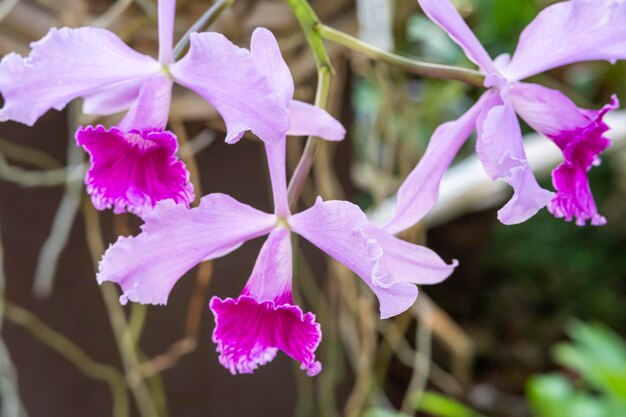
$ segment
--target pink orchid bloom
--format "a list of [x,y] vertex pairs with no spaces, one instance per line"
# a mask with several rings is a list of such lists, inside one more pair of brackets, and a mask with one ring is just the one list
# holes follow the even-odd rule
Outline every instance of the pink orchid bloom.
[[[321,340],[320,327],[312,313],[304,313],[292,300],[292,259],[291,232],[300,235],[349,268],[365,281],[379,299],[381,316],[387,318],[401,313],[413,304],[418,294],[415,284],[435,284],[448,277],[456,266],[447,264],[431,250],[398,239],[368,221],[366,216],[356,205],[343,201],[317,201],[313,207],[296,214],[291,214],[287,198],[285,157],[286,137],[282,136],[264,141],[273,191],[274,213],[264,213],[223,194],[211,194],[202,198],[199,207],[190,209],[183,204],[168,200],[157,203],[155,209],[145,216],[141,234],[135,237],[121,237],[107,251],[101,261],[97,278],[99,282],[111,281],[120,285],[123,291],[121,302],[131,301],[147,304],[165,304],[174,285],[184,274],[200,262],[225,256],[252,238],[269,235],[260,252],[251,275],[240,296],[234,299],[213,297],[209,305],[215,316],[216,325],[213,335],[220,357],[220,363],[233,373],[251,373],[259,366],[270,362],[280,350],[301,363],[301,367],[310,377],[320,372],[321,364],[315,359],[315,351]],[[303,135],[314,134],[333,140],[342,140],[345,134],[345,128],[324,111],[304,103],[292,101],[293,81],[273,36],[268,30],[258,29],[253,33],[251,51],[257,66],[267,77],[283,103],[289,103],[290,131]]]
[[[514,189],[514,196],[498,213],[499,220],[506,225],[524,222],[546,206],[553,215],[583,226],[588,220],[593,225],[603,225],[607,221],[599,214],[591,192],[587,175],[589,170],[600,163],[599,155],[611,142],[603,135],[609,128],[603,121],[603,115],[619,106],[615,95],[610,103],[599,111],[580,109],[562,93],[536,84],[525,83],[521,80],[557,67],[583,61],[606,60],[613,62],[626,58],[626,2],[622,0],[573,0],[557,3],[546,8],[523,31],[513,57],[504,54],[493,61],[449,0],[418,0],[424,12],[456,42],[485,75],[485,87],[490,88],[473,107],[458,120],[443,124],[434,133],[424,156],[398,191],[396,214],[384,228],[393,233],[417,223],[436,204],[441,179],[457,152],[473,131],[477,131],[477,153],[487,174],[492,180],[503,179]],[[552,172],[556,194],[540,188],[527,161],[517,114],[534,129],[550,138],[563,151],[564,162]]]
[[191,35],[189,52],[176,63],[173,56],[175,0],[159,0],[159,60],[132,50],[111,31],[90,27],[53,29],[40,41],[33,43],[30,55],[24,58],[14,53],[6,55],[0,63],[0,90],[6,102],[0,112],[0,121],[14,120],[31,126],[49,109],[61,110],[72,100],[83,97],[83,112],[94,115],[107,115],[128,111],[118,125],[110,129],[88,126],[79,129],[76,136],[77,144],[84,147],[91,157],[92,167],[86,175],[87,189],[97,209],[113,208],[116,213],[130,211],[140,215],[153,207],[157,201],[170,198],[177,202],[188,204],[195,198],[186,167],[175,155],[178,146],[176,137],[166,129],[174,81],[197,93],[214,106],[225,120],[227,130],[226,141],[233,144],[249,129],[262,138],[282,137],[288,126],[287,110],[270,87],[267,77],[260,73],[249,51],[238,47],[219,33],[195,33]]

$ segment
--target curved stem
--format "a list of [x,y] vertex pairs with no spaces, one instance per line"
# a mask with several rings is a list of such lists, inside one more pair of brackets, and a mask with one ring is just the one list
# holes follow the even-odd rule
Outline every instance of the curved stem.
[[484,81],[484,75],[477,71],[453,66],[429,63],[394,54],[378,48],[364,42],[350,35],[320,23],[319,22],[315,28],[322,38],[337,43],[350,49],[359,52],[372,59],[384,62],[397,67],[409,73],[425,77],[459,81],[474,86],[483,87]]
[[231,6],[235,0],[217,0],[187,31],[176,45],[173,52],[174,60],[180,59],[184,54],[190,42],[190,35],[195,32],[200,32],[205,30],[215,22],[222,12]]
[[[314,137],[309,137],[307,141],[302,155],[296,167],[288,187],[288,198],[290,210],[294,211],[298,200],[304,186],[306,180],[314,163],[319,147],[321,139]],[[315,102],[316,106],[324,108],[327,102],[330,83],[330,73],[326,67],[318,68],[318,83]]]
[[[317,28],[321,23],[315,13],[306,0],[287,0],[289,5],[301,26],[305,37],[314,55],[318,74],[318,83],[315,101],[315,105],[324,109],[327,103],[330,84],[330,78],[332,71],[332,66],[330,59],[324,46],[323,41]],[[288,199],[290,208],[294,210],[304,185],[304,183],[309,174],[319,147],[320,138],[309,137],[300,160],[295,170],[288,187]]]

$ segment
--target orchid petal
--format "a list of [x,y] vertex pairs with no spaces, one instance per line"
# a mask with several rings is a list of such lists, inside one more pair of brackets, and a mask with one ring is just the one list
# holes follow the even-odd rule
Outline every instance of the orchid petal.
[[346,132],[344,126],[322,108],[303,102],[296,100],[292,100],[289,105],[290,126],[287,135],[294,136],[313,136],[332,141],[339,141],[344,139]]
[[365,234],[371,238],[376,240],[382,249],[384,262],[387,269],[394,282],[402,282],[423,285],[430,285],[437,284],[448,278],[458,264],[455,260],[452,264],[447,264],[432,250],[423,246],[410,243],[396,237],[388,233],[376,225],[369,223],[365,228]]
[[158,16],[159,38],[159,62],[164,65],[168,65],[174,62],[173,51],[173,41],[175,21],[176,4],[176,0],[158,0]]
[[216,327],[213,334],[213,339],[220,354],[219,362],[233,373],[252,373],[258,366],[266,364],[274,358],[278,350],[283,350],[287,355],[302,363],[301,367],[311,376],[320,372],[322,366],[315,358],[315,351],[321,339],[320,325],[315,322],[315,316],[311,313],[304,314],[301,309],[293,304],[291,289],[292,273],[292,254],[290,232],[285,228],[276,228],[271,232],[262,248],[250,278],[239,298],[222,300],[216,297],[211,300],[210,306],[215,315]]
[[177,82],[194,91],[215,106],[224,119],[227,127],[226,142],[231,143],[237,142],[247,130],[251,130],[263,140],[276,142],[283,139],[289,123],[287,110],[269,84],[265,76],[258,71],[249,52],[237,47],[221,34],[215,33],[192,33],[190,51],[184,58],[171,66],[170,71]]
[[121,130],[126,131],[133,129],[144,131],[156,131],[165,129],[169,116],[171,98],[173,82],[166,75],[159,73],[146,80],[140,90],[139,95],[126,115],[118,125]]
[[279,217],[287,217],[290,213],[287,191],[286,172],[286,140],[275,143],[265,143],[265,147],[271,183],[274,205],[275,214]]
[[91,157],[92,166],[86,174],[87,191],[95,207],[100,210],[113,208],[115,213],[127,211],[140,215],[152,209],[159,200],[169,199],[188,205],[194,198],[193,187],[189,180],[189,174],[184,165],[176,156],[177,146],[176,136],[169,132],[144,132],[137,130],[123,132],[116,128],[108,130],[101,126],[95,127],[89,126],[78,130],[76,137],[78,145],[84,147]]
[[294,82],[290,71],[286,63],[283,58],[276,39],[270,30],[263,28],[256,28],[252,35],[250,50],[253,59],[257,69],[260,73],[266,77],[271,87],[280,99],[283,106],[287,107],[293,98],[294,90]]
[[117,36],[107,30],[94,28],[60,29],[52,28],[44,38],[32,44],[32,51],[28,57],[24,58],[14,53],[5,56],[0,63],[0,90],[5,102],[4,106],[0,111],[0,121],[11,120],[31,125],[47,111],[53,108],[57,110],[63,109],[69,101],[81,96],[90,96],[119,82],[147,78],[160,71],[160,64],[150,57],[136,52],[123,43]]
[[120,299],[123,303],[129,300],[146,304],[165,304],[174,285],[185,273],[203,260],[213,259],[226,255],[247,241],[270,232],[276,224],[276,218],[272,215],[261,212],[224,194],[211,194],[202,198],[200,205],[189,210],[184,204],[176,204],[171,200],[160,201],[154,210],[145,215],[141,233],[135,237],[120,237],[106,252],[100,264],[97,279],[99,283],[110,281],[119,284],[124,292]]
[[129,110],[138,98],[140,91],[146,80],[142,78],[128,81],[123,81],[109,86],[105,89],[96,92],[83,97],[82,112],[89,115],[105,116]]
[[459,150],[475,128],[477,118],[482,109],[494,98],[494,93],[488,92],[469,110],[460,118],[455,121],[445,123],[438,127],[431,138],[425,153],[417,165],[399,188],[395,212],[390,221],[384,226],[384,230],[394,234],[413,226],[423,218],[435,205],[438,199],[441,180]]
[[557,3],[544,9],[522,32],[516,51],[504,73],[509,80],[517,81],[557,67],[579,62],[597,60],[606,60],[612,63],[626,58],[626,2],[619,0],[571,0]]
[[498,212],[498,219],[505,224],[515,224],[523,222],[533,216],[551,200],[553,193],[541,188],[537,182],[528,163],[523,146],[521,129],[512,105],[508,102],[499,101],[500,103],[484,109],[478,121],[478,128],[477,153],[488,176],[493,180],[500,178],[509,184],[514,190],[514,194],[510,201]]
[[360,277],[378,297],[380,304],[381,317],[386,318],[399,314],[409,308],[414,302],[418,293],[416,286],[401,279],[397,280],[391,274],[385,262],[384,250],[375,238],[367,234],[368,221],[366,216],[356,205],[343,201],[333,201],[323,202],[319,198],[314,206],[289,218],[289,223],[293,230],[350,269]]
[[488,74],[496,71],[493,61],[482,45],[465,22],[452,3],[448,0],[417,0],[426,15],[446,32],[454,42],[458,44],[464,51],[467,57],[481,68],[484,72]]
[[565,161],[553,171],[553,184],[558,192],[548,206],[549,211],[557,217],[569,221],[576,218],[576,223],[582,226],[589,220],[593,226],[606,224],[606,219],[599,214],[589,185],[588,173],[593,166],[601,163],[598,155],[610,145],[610,140],[603,135],[610,128],[602,121],[605,114],[619,107],[616,96],[612,97],[611,102],[599,111],[580,109],[562,93],[535,84],[515,83],[510,90],[511,100],[518,114],[534,129],[550,138],[563,152]]

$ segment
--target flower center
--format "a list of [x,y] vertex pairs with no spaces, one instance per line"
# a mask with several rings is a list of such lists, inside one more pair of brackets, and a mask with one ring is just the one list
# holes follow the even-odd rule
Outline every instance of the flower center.
[[174,81],[174,79],[171,73],[168,65],[161,65],[161,73],[171,80]]

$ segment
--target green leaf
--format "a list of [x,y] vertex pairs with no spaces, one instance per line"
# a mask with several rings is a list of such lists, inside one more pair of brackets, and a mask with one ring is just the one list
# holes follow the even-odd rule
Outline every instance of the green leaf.
[[564,376],[557,374],[550,374],[531,377],[528,381],[526,387],[526,395],[529,402],[537,417],[572,417],[565,414],[567,405],[572,399],[574,395],[574,391],[569,381]]
[[418,404],[416,404],[416,409],[436,417],[483,417],[482,415],[461,403],[455,400],[441,394],[432,392],[424,392]]
[[589,325],[578,321],[572,321],[568,327],[568,332],[574,343],[564,342],[555,346],[553,353],[556,361],[562,365],[574,370],[580,374],[584,381],[605,393],[616,398],[626,399],[626,345],[619,337],[606,327],[598,324]]

